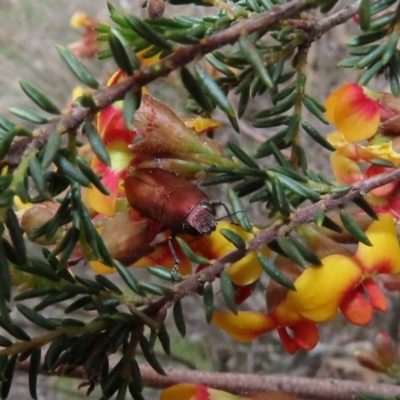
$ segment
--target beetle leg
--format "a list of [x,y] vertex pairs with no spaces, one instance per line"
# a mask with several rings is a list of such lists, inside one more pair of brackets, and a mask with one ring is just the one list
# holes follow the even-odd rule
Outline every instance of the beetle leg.
[[176,275],[179,267],[180,262],[174,249],[172,241],[174,240],[175,236],[176,235],[171,235],[168,240],[168,245],[171,253],[174,259],[175,264],[171,271],[171,279],[172,283],[176,283],[175,282]]

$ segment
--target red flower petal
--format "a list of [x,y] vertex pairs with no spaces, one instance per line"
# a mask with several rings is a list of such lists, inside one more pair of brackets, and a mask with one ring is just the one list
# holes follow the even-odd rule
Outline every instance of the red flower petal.
[[365,289],[368,294],[370,302],[373,308],[380,311],[386,312],[388,308],[387,300],[381,290],[372,278],[367,278],[363,283]]
[[340,309],[345,317],[348,321],[354,324],[363,326],[368,324],[371,322],[373,314],[373,309],[370,303],[364,298],[363,288],[360,286],[346,295],[340,305]]

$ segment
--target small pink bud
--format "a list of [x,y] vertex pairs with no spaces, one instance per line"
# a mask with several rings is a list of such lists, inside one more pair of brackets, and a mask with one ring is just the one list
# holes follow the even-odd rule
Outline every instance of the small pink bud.
[[385,367],[389,367],[393,365],[394,359],[394,352],[391,339],[388,334],[384,332],[381,332],[377,334],[375,341],[375,349],[378,355],[381,362]]
[[382,363],[375,352],[368,350],[358,350],[354,352],[354,355],[360,365],[373,371],[382,373],[386,371],[386,368]]

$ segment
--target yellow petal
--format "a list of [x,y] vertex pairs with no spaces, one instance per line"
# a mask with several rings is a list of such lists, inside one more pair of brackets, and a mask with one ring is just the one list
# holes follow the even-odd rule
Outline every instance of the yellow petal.
[[359,245],[355,257],[362,267],[365,277],[380,273],[395,274],[400,273],[400,250],[393,217],[389,214],[381,214],[378,221],[374,221],[365,232],[373,246],[367,246],[361,243]]
[[363,177],[363,175],[360,169],[357,164],[353,161],[341,155],[337,152],[333,152],[330,156],[332,170],[337,181],[342,184],[352,184],[356,182],[361,181]]
[[279,322],[285,319],[285,315],[289,315],[295,310],[305,319],[318,323],[327,322],[331,320],[336,316],[340,302],[347,292],[358,286],[362,279],[361,269],[355,260],[343,255],[333,254],[322,259],[323,266],[319,267],[311,267],[306,270],[298,277],[294,283],[297,290],[288,292],[286,301],[280,304],[275,311]]
[[245,311],[240,312],[236,315],[228,311],[220,311],[214,313],[212,322],[218,326],[234,339],[243,342],[247,342],[251,341],[260,335],[276,328],[276,324],[271,316],[257,312]]
[[112,274],[116,272],[116,269],[111,267],[109,267],[98,261],[90,261],[89,263],[93,271],[97,273],[98,274]]
[[369,146],[364,146],[347,141],[342,133],[338,132],[333,133],[328,135],[327,139],[336,149],[339,154],[354,161],[363,161],[368,162],[375,158],[390,161],[396,166],[400,166],[400,154],[393,150],[392,142],[383,143]]

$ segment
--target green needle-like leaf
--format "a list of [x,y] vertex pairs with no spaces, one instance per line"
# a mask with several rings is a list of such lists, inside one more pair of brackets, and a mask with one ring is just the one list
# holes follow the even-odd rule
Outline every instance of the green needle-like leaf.
[[99,84],[86,68],[79,60],[79,59],[72,54],[71,51],[64,47],[58,45],[56,47],[60,55],[70,69],[79,80],[83,83],[89,87],[96,90],[99,86]]
[[26,81],[20,79],[19,83],[22,89],[27,96],[39,107],[45,111],[49,113],[57,115],[61,114],[61,110],[42,93],[32,85]]

